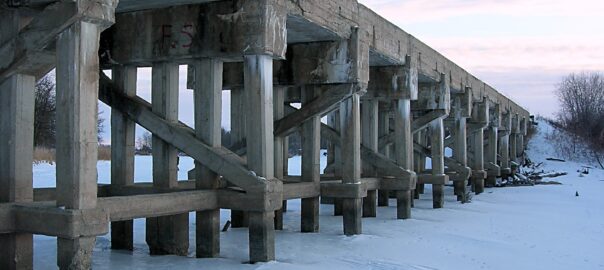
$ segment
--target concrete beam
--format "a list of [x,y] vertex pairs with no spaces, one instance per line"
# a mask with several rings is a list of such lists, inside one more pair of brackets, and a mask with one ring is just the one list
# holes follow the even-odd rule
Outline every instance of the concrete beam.
[[218,148],[211,147],[201,142],[195,138],[194,130],[187,127],[182,123],[170,123],[160,118],[151,111],[151,105],[144,100],[138,97],[127,97],[114,90],[119,88],[107,77],[101,74],[100,100],[112,107],[117,109],[126,114],[131,119],[167,142],[168,142],[214,171],[216,171],[234,184],[241,187],[246,190],[262,189],[269,181],[250,174],[248,169],[245,166],[245,161],[235,154],[224,147]]
[[105,198],[99,198],[98,203],[98,207],[104,210],[108,214],[111,221],[118,221],[129,220],[139,218],[158,217],[212,209],[219,207],[218,202],[218,195],[216,191],[204,190],[197,190],[193,191],[186,191],[157,194],[151,194],[109,197]]
[[127,63],[135,63],[144,64],[153,61],[177,61],[184,62],[204,57],[242,61],[242,52],[246,55],[262,54],[280,59],[285,57],[286,47],[286,19],[287,11],[282,1],[274,0],[263,0],[261,1],[242,1],[238,6],[228,1],[222,1],[196,5],[176,6],[166,9],[155,9],[125,13],[117,15],[117,22],[110,32],[104,34],[104,39],[112,42],[107,49],[115,61],[122,64]]
[[69,29],[70,26],[79,21],[88,21],[99,25],[101,31],[110,26],[114,21],[114,9],[117,4],[117,0],[87,1],[78,1],[62,1],[54,3],[48,6],[33,19],[27,26],[20,30],[18,34],[11,39],[6,40],[0,47],[0,83],[12,75],[19,73],[40,76],[51,70],[55,63],[54,53],[46,51],[45,48],[54,41],[59,34]]
[[76,241],[74,240],[84,237],[94,237],[109,233],[109,215],[102,208],[88,209],[63,209],[54,207],[50,205],[46,207],[24,206],[15,205],[13,208],[16,225],[16,230],[23,232],[59,237],[61,239]]
[[342,85],[330,86],[321,92],[323,93],[306,102],[308,103],[300,109],[274,122],[274,136],[283,136],[291,133],[302,123],[311,118],[319,116],[337,107],[337,104],[354,93],[359,91],[356,84],[340,84]]

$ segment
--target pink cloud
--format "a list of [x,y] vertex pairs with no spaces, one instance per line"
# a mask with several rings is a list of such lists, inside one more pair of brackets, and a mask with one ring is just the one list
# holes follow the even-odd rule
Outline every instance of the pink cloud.
[[531,0],[508,0],[504,1],[496,0],[441,0],[437,1],[419,0],[408,0],[404,1],[396,0],[359,0],[359,2],[373,9],[380,14],[396,22],[413,23],[446,19],[454,17],[477,14],[492,14],[521,16],[525,15],[530,16],[548,15],[549,16],[570,16],[574,17],[591,16],[601,16],[604,12],[604,2],[597,0],[576,0],[571,3],[567,1]]

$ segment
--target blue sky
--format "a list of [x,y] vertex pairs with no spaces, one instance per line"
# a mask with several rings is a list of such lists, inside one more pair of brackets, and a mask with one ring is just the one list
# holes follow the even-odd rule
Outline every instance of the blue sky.
[[[542,0],[360,0],[358,1],[424,42],[504,94],[530,110],[532,114],[552,116],[557,112],[558,105],[554,92],[557,83],[566,75],[573,72],[592,71],[604,71],[604,1],[590,0],[556,1]],[[186,89],[186,68],[181,67],[179,116],[181,121],[193,125],[192,91]],[[150,69],[139,69],[139,80],[138,95],[144,98],[150,99]],[[102,104],[103,116],[106,120],[105,142],[109,142],[110,109]],[[230,101],[230,93],[223,92],[223,107],[227,108]],[[230,118],[227,113],[223,118],[223,127],[230,128]],[[137,128],[137,138],[144,130]]]

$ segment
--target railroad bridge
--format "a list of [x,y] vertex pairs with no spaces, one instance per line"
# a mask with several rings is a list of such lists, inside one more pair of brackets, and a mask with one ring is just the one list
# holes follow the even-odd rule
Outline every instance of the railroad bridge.
[[[27,269],[33,267],[32,233],[58,237],[57,265],[62,269],[89,269],[96,236],[111,233],[112,249],[133,249],[133,218],[146,218],[146,238],[151,254],[186,255],[190,245],[188,212],[196,212],[196,256],[203,259],[220,255],[220,209],[231,209],[233,226],[249,228],[249,256],[251,263],[275,260],[275,230],[282,228],[282,216],[288,200],[301,199],[301,232],[319,232],[319,203],[334,203],[334,214],[343,216],[343,235],[362,234],[362,218],[376,217],[376,208],[396,201],[396,219],[412,218],[413,202],[423,191],[424,185],[432,185],[433,208],[445,207],[444,196],[455,196],[463,202],[468,186],[477,194],[512,173],[511,164],[522,159],[529,112],[420,41],[354,0],[119,0],[4,0],[0,5],[0,249],[0,269]],[[56,188],[33,189],[32,182],[34,83],[52,69],[56,70],[57,95]],[[97,105],[99,100],[111,106],[111,185],[97,185]],[[153,184],[134,183],[134,161],[135,123],[153,133]],[[178,95],[179,65],[188,65],[187,87],[194,91],[194,128],[178,122]],[[288,136],[297,132],[302,136],[301,176],[290,176],[287,171]],[[152,103],[136,96],[138,67],[152,67]],[[197,161],[186,182],[177,180],[177,151],[183,152]],[[231,132],[239,143],[229,149],[221,144],[221,113],[231,113]],[[329,140],[328,165],[322,175],[319,166],[321,137]],[[231,90],[230,111],[221,107],[222,90]],[[454,192],[445,195],[444,185],[454,185]],[[431,168],[426,168],[426,157],[431,157]],[[445,155],[445,148],[452,148],[452,156]],[[101,70],[111,70],[111,79]]]

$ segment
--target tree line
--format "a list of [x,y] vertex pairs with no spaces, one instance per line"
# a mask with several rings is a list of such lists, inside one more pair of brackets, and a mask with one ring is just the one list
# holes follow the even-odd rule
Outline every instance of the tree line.
[[[54,148],[56,143],[56,87],[54,75],[48,74],[36,83],[35,90],[34,132],[34,145],[37,147]],[[102,142],[102,134],[104,130],[104,120],[99,113],[97,124],[98,137],[99,143]]]

